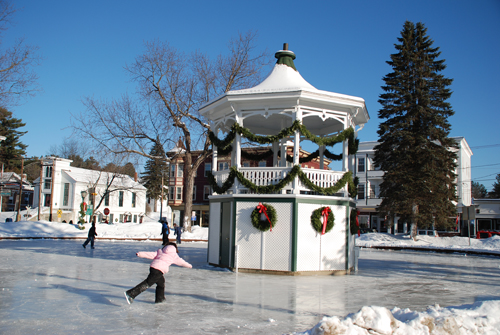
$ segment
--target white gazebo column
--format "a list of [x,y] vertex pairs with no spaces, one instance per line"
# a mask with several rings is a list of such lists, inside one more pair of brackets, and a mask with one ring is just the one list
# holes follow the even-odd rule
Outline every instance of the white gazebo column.
[[[214,144],[212,144],[212,148],[213,152],[212,157],[212,174],[214,177],[216,176],[217,168],[218,148],[215,144]],[[217,129],[214,133],[217,137],[218,133],[218,130]],[[215,192],[214,193],[215,195]]]
[[[239,170],[241,166],[241,135],[238,133],[236,133],[235,139],[233,143],[232,162],[232,166],[236,167]],[[234,193],[234,194],[238,193],[237,191],[240,187],[240,183],[238,179],[236,177],[233,185]],[[242,123],[243,123],[239,113],[235,113],[235,117],[237,125],[243,126]]]
[[278,142],[274,142],[272,143],[273,157],[273,167],[278,167],[278,156],[279,144]]
[[[295,130],[294,137],[293,159],[293,165],[295,166],[300,164],[299,158],[300,148],[300,132],[299,130]],[[299,185],[299,179],[297,175],[294,179],[293,184],[293,194],[300,194]],[[302,112],[300,108],[297,108],[295,115],[294,121],[298,120],[302,123]]]
[[[348,139],[343,140],[343,146],[342,165],[342,170],[345,174],[348,170],[348,165],[349,161],[348,152]],[[347,182],[343,189],[344,195],[345,196],[347,197],[349,195],[348,190],[348,185]],[[350,125],[349,120],[347,119],[344,125],[344,132]]]

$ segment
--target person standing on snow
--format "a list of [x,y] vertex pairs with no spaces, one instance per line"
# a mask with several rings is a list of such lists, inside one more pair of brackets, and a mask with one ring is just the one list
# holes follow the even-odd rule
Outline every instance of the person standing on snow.
[[181,237],[182,231],[181,227],[177,226],[178,225],[174,223],[174,235],[176,235],[176,238],[177,244],[181,244]]
[[136,297],[154,284],[156,284],[155,303],[160,303],[166,300],[164,295],[165,283],[164,274],[168,272],[169,268],[172,264],[189,268],[193,266],[178,256],[176,243],[171,242],[161,249],[159,249],[155,252],[140,252],[136,253],[137,256],[143,258],[153,259],[150,266],[150,271],[148,277],[142,282],[133,288],[124,292],[124,294],[128,304],[131,304]]
[[94,244],[95,236],[97,236],[95,224],[95,222],[93,222],[91,227],[89,230],[87,239],[82,246],[85,248],[86,248],[86,246],[90,241],[91,245],[91,249],[94,249]]
[[169,235],[170,229],[167,221],[162,221],[162,233],[161,231],[162,237],[162,245],[166,246],[169,242]]

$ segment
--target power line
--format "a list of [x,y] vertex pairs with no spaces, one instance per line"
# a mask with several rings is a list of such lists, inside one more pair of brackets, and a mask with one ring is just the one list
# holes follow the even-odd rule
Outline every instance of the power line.
[[500,146],[500,144],[491,144],[489,145],[485,145],[479,146],[469,147],[472,149],[477,149],[486,148]]

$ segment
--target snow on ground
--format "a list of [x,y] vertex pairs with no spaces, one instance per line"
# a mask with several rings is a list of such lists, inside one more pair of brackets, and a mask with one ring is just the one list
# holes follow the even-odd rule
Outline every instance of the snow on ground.
[[360,247],[416,247],[424,249],[441,249],[463,251],[485,252],[492,253],[498,253],[500,256],[500,236],[494,236],[490,238],[479,239],[464,237],[439,237],[423,235],[417,237],[417,241],[415,241],[407,235],[396,235],[380,233],[368,233],[356,238],[356,245]]
[[[74,237],[86,238],[91,225],[87,223],[84,230],[80,230],[76,224],[58,222],[40,221],[5,222],[6,218],[11,218],[15,221],[16,214],[12,212],[0,213],[0,237],[33,237],[37,238],[44,237],[49,238]],[[136,223],[96,224],[97,238],[118,239],[161,239],[161,224],[158,222],[159,218],[159,213],[151,213],[151,215],[145,217],[144,222],[140,224]],[[208,228],[204,228],[197,226],[193,226],[191,232],[183,232],[181,236],[182,240],[208,240]],[[173,230],[171,232],[170,239],[174,239]]]
[[340,334],[359,335],[380,334],[405,335],[442,334],[455,335],[478,334],[500,334],[500,301],[486,301],[473,304],[453,307],[443,308],[438,305],[429,307],[425,312],[414,312],[409,309],[402,310],[398,308],[390,310],[384,307],[366,306],[356,313],[349,314],[345,318],[333,317],[324,317],[315,327],[308,331],[295,334],[312,335],[318,335],[322,334],[329,335]]
[[[313,328],[305,332],[296,334],[313,335],[326,334],[330,335],[339,334],[361,335],[376,334],[406,334],[410,335],[431,334],[500,334],[500,300],[495,300],[479,302],[474,304],[443,308],[437,305],[429,307],[425,312],[415,312],[408,309],[401,309],[397,307],[391,310],[384,307],[372,306],[365,306],[357,312],[343,317],[333,316],[324,318]],[[495,236],[491,238],[478,240],[465,237],[445,237],[419,236],[416,242],[407,236],[376,233],[369,233],[356,238],[356,245],[362,247],[418,247],[426,249],[466,250],[479,252],[500,253],[500,236]],[[15,213],[0,213],[0,237],[47,237],[73,237],[86,238],[90,225],[86,224],[84,230],[79,230],[77,225],[57,222],[37,221],[5,222],[6,217],[15,218]],[[98,238],[135,239],[160,239],[161,226],[158,221],[159,213],[153,213],[140,223],[97,224]],[[185,231],[182,235],[182,240],[208,240],[208,229],[194,226],[191,233]]]

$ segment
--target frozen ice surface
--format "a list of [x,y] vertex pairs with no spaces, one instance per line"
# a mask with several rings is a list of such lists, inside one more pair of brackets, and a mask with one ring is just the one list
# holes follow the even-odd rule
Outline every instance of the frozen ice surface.
[[412,252],[398,252],[361,250],[358,274],[345,276],[281,276],[235,273],[207,265],[207,243],[184,243],[179,246],[180,255],[193,265],[193,269],[172,266],[166,277],[166,303],[154,305],[154,287],[137,297],[129,306],[122,293],[147,277],[150,260],[135,257],[136,251],[153,251],[160,247],[159,242],[96,241],[96,249],[82,249],[82,241],[68,240],[1,240],[0,245],[0,334],[268,334],[281,334],[306,331],[314,326],[326,315],[344,316],[366,306],[410,308],[414,311],[423,311],[430,305],[450,306],[500,298],[498,286],[500,271],[498,258]]

